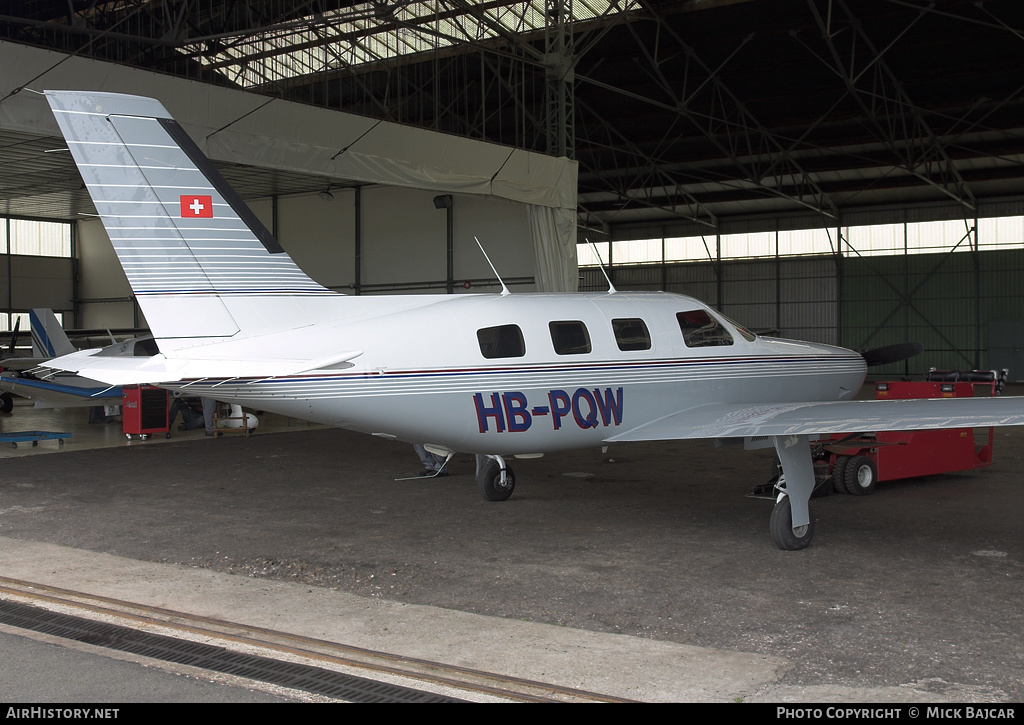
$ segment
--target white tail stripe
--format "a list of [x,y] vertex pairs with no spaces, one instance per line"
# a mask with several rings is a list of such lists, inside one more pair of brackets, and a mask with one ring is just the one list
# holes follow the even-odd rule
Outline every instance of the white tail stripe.
[[[137,164],[115,164],[109,163],[105,164],[97,163],[81,163],[78,168],[117,169],[171,171],[178,173],[192,173],[201,174],[200,170],[193,168],[176,168],[172,166],[152,166]],[[159,186],[154,188],[160,188]]]
[[[73,144],[83,146],[123,146],[124,144],[117,142],[108,142],[82,141],[69,141],[69,146]],[[180,149],[177,146],[168,144],[132,144],[131,147],[142,148]]]
[[[168,189],[193,191],[212,191],[214,187],[195,185],[182,186],[162,185],[151,185],[155,189]],[[89,184],[90,189],[95,188],[99,189],[108,188],[136,188],[138,185],[130,184],[112,184],[108,183],[96,184]]]

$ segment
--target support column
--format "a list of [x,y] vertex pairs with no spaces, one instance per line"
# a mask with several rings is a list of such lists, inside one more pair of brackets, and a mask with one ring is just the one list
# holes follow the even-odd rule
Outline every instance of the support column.
[[545,0],[545,29],[546,101],[545,123],[547,135],[547,153],[561,157],[574,158],[575,141],[574,114],[574,61],[572,35],[572,0]]

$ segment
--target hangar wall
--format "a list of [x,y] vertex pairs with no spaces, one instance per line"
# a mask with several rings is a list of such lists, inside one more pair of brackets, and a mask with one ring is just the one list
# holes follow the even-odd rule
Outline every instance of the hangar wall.
[[[910,340],[922,343],[926,352],[906,368],[912,373],[923,374],[929,367],[954,370],[978,368],[985,369],[1006,366],[995,349],[1008,343],[989,335],[993,323],[1024,320],[1024,249],[1007,249],[967,253],[907,255],[903,257],[868,257],[844,259],[842,269],[842,344],[854,347],[876,347]],[[1024,380],[1024,369],[1010,369],[1010,379]],[[1020,348],[1022,342],[1018,339],[1009,346]],[[897,373],[904,369],[886,366]]]
[[[0,329],[9,330],[13,327],[12,313],[23,313],[34,307],[47,307],[59,312],[73,310],[75,296],[74,281],[76,264],[73,255],[74,243],[70,226],[63,223],[6,216],[0,218]],[[30,337],[26,334],[21,340],[24,345]]]
[[[276,231],[279,241],[302,269],[322,285],[349,294],[375,294],[395,292],[445,292],[447,280],[447,212],[434,206],[435,191],[370,186],[359,189],[332,190],[333,199],[326,201],[316,194],[278,198],[276,226],[274,216],[274,199],[261,199],[250,205],[266,226]],[[529,291],[536,289],[532,248],[525,209],[522,205],[498,198],[452,194],[454,292],[497,291],[501,290],[473,238],[478,237],[504,279],[515,280],[516,290]],[[357,275],[357,235],[361,242]],[[359,230],[355,227],[359,202]]]
[[[321,284],[347,294],[380,294],[406,292],[445,292],[447,283],[447,210],[434,207],[435,192],[388,187],[331,190],[332,200],[323,200],[317,193],[251,201],[251,208],[303,270]],[[495,292],[501,289],[474,240],[477,236],[511,290],[535,291],[533,251],[527,214],[523,205],[503,199],[454,194],[452,204],[453,232],[453,286],[455,292]],[[78,326],[85,327],[145,327],[145,322],[132,299],[130,288],[100,221],[91,219],[78,222],[77,244],[81,277]],[[361,239],[357,274],[357,237]]]
[[0,300],[3,300],[3,307],[12,310],[26,310],[36,307],[47,307],[57,310],[70,310],[73,306],[73,260],[64,258],[44,257],[2,254],[0,258]]
[[77,251],[79,258],[80,279],[79,288],[80,302],[76,327],[93,329],[112,328],[134,328],[143,327],[131,294],[131,289],[100,221],[93,218],[78,221],[76,225]]

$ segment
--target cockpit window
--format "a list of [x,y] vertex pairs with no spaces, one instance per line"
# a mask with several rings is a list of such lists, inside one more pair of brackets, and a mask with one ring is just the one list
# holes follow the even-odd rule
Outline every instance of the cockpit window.
[[746,341],[751,342],[755,341],[757,339],[757,335],[747,329],[743,326],[739,324],[734,320],[724,315],[720,315],[725,321],[733,326]]
[[651,338],[647,326],[641,318],[619,318],[611,320],[616,342],[620,350],[627,351],[647,350],[651,348]]
[[730,345],[734,344],[733,338],[726,328],[706,311],[702,309],[677,313],[677,318],[686,347],[701,347]]
[[562,355],[583,354],[590,353],[592,349],[588,331],[584,323],[580,321],[556,321],[548,323],[554,349],[557,354]]
[[481,353],[484,357],[490,359],[520,357],[524,356],[526,351],[524,339],[520,327],[514,324],[510,324],[478,329],[477,335]]

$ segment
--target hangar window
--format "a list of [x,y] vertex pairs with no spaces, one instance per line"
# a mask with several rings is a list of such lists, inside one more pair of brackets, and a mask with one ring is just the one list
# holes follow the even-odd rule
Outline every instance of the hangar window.
[[617,345],[623,351],[647,350],[651,348],[651,338],[647,326],[641,318],[618,318],[611,321]]
[[7,243],[5,251],[13,255],[43,256],[67,258],[71,258],[71,227],[70,223],[17,219],[8,218],[4,226],[4,238]]
[[703,309],[677,313],[677,319],[685,344],[689,347],[721,346],[734,344],[734,340],[725,327]]
[[477,335],[481,353],[484,357],[490,359],[520,357],[524,356],[526,351],[524,339],[520,327],[514,324],[510,324],[478,329]]
[[588,331],[584,323],[580,321],[558,321],[548,323],[554,349],[557,354],[562,355],[583,354],[590,353],[592,349]]

